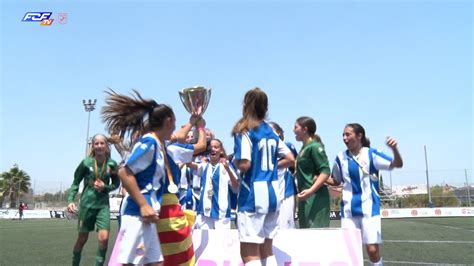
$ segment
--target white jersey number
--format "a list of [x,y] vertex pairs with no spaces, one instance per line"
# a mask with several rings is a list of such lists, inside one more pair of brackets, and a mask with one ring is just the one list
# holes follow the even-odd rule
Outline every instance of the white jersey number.
[[261,170],[264,171],[272,171],[274,168],[273,159],[272,157],[275,152],[276,147],[277,143],[275,139],[261,139],[258,145],[259,149],[259,150],[262,155],[261,162]]

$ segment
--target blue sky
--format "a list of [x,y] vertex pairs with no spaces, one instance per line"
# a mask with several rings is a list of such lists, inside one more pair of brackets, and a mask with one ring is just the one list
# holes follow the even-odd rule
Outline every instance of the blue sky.
[[[423,145],[427,145],[431,184],[451,184],[462,185],[465,181],[465,168],[472,183],[472,99],[472,1],[464,1],[220,1],[83,1],[2,1],[1,90],[0,171],[7,171],[16,163],[32,177],[37,192],[53,191],[70,186],[75,168],[84,157],[87,126],[87,116],[82,103],[82,99],[98,99],[97,109],[91,113],[90,134],[106,131],[99,115],[104,102],[104,90],[109,87],[124,94],[136,88],[143,96],[173,106],[179,126],[189,118],[179,99],[178,90],[195,85],[212,87],[212,98],[205,116],[208,125],[224,143],[227,150],[232,151],[231,128],[240,116],[243,96],[248,89],[258,86],[268,93],[269,99],[269,119],[276,121],[285,129],[286,140],[296,143],[292,131],[295,119],[304,115],[315,118],[331,164],[337,153],[345,148],[341,138],[345,123],[360,122],[365,128],[373,146],[392,154],[384,144],[385,136],[391,135],[398,139],[405,165],[403,169],[392,172],[393,185],[426,183]],[[21,21],[26,12],[45,11],[53,12],[54,24],[48,27]],[[68,13],[68,22],[63,25],[58,23],[57,13]]]

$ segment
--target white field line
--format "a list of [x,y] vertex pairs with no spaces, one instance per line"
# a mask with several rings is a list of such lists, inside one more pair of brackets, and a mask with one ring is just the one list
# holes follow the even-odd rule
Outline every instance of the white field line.
[[[435,226],[438,226],[447,228],[457,230],[465,230],[470,232],[474,232],[474,230],[460,227],[453,226],[447,225],[435,224],[427,223],[422,223],[424,224]],[[407,221],[406,222],[410,223],[419,224],[423,222],[421,222]]]
[[447,241],[429,240],[383,240],[383,242],[394,243],[427,243],[446,244],[468,244],[474,244],[474,241]]
[[[457,266],[466,265],[464,264],[454,264],[440,263],[422,262],[418,262],[400,261],[395,261],[383,260],[384,263],[396,264],[409,265],[434,265],[453,266]],[[365,259],[364,262],[368,263],[370,264],[371,262],[369,260]]]

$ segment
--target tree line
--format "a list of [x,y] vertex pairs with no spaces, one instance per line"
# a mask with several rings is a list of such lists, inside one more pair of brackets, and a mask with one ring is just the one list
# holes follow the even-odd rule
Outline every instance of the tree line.
[[[0,174],[0,203],[2,208],[15,208],[21,199],[27,198],[32,201],[37,202],[67,202],[68,190],[51,193],[46,193],[32,197],[33,192],[31,188],[31,178],[28,173],[20,169],[18,165],[14,164],[10,170]],[[461,202],[455,194],[454,190],[444,186],[432,186],[431,190],[433,207],[454,207],[467,206],[466,201]],[[423,207],[429,207],[429,199],[427,194],[420,194],[418,195],[410,195],[394,198],[384,207],[406,208]],[[331,209],[335,210],[339,209],[341,200],[340,196],[333,196],[331,204]],[[381,187],[384,187],[382,177],[381,179]],[[25,201],[31,205],[32,202]],[[382,189],[382,198],[384,197]]]

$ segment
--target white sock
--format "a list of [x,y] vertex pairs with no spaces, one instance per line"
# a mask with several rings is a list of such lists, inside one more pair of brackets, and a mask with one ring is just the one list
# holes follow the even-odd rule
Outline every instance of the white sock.
[[261,260],[262,264],[262,266],[275,266],[279,265],[277,263],[276,257],[273,255],[271,256],[270,256],[266,258]]
[[373,266],[383,266],[383,263],[382,256],[378,262],[372,263]]
[[245,263],[245,266],[262,266],[261,261],[259,260],[251,260],[253,261],[248,261],[250,262]]

